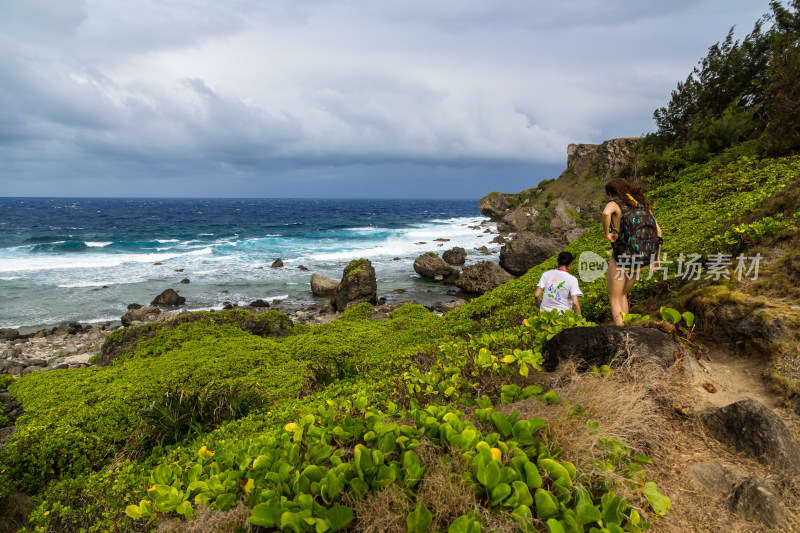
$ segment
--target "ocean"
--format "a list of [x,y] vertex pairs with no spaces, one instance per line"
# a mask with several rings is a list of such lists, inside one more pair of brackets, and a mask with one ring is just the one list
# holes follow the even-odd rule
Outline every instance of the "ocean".
[[[348,261],[363,257],[369,259],[377,271],[378,295],[397,300],[404,296],[398,292],[445,292],[455,287],[425,281],[412,270],[415,257],[430,250],[439,253],[458,245],[468,250],[467,264],[498,257],[481,255],[474,249],[483,245],[496,252],[499,248],[479,224],[487,220],[477,209],[478,200],[236,199],[142,199],[0,198],[0,328],[37,329],[72,322],[90,323],[118,320],[131,302],[146,305],[162,291],[172,287],[187,299],[184,309],[218,309],[227,303],[245,305],[257,299],[282,300],[303,306],[328,302],[312,295],[309,282],[312,273],[339,280]],[[277,258],[283,261],[283,268],[270,267]]]

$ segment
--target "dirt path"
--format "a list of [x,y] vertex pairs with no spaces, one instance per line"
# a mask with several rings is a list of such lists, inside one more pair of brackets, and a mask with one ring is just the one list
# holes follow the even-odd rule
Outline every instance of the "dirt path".
[[[724,348],[709,346],[709,358],[703,357],[700,363],[704,370],[701,384],[683,386],[686,396],[682,398],[675,416],[666,418],[665,422],[672,437],[668,445],[669,451],[655,478],[665,494],[669,495],[672,501],[672,510],[654,524],[654,532],[800,532],[800,483],[770,471],[754,460],[724,446],[706,433],[699,419],[700,414],[748,398],[755,399],[769,408],[785,421],[791,432],[800,440],[800,418],[785,407],[782,398],[764,377],[767,362],[762,358],[740,356]],[[715,472],[726,472],[734,483],[748,476],[757,476],[767,479],[775,485],[784,497],[787,522],[777,529],[769,529],[758,523],[745,520],[731,512],[727,493],[721,489],[714,491],[701,479],[704,475],[714,477]]]
[[782,406],[782,398],[772,390],[769,384],[764,378],[766,366],[766,361],[760,358],[737,356],[729,350],[713,346],[708,348],[709,352],[708,357],[701,357],[700,364],[705,371],[706,382],[711,384],[716,392],[711,392],[702,385],[695,386],[693,391],[697,397],[697,401],[701,404],[706,404],[711,407],[722,407],[747,398],[755,399],[773,410],[778,409]]

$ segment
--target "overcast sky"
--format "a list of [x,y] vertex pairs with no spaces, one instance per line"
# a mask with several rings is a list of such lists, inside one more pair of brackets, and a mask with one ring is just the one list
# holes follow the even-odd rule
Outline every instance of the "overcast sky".
[[770,9],[766,0],[11,0],[0,0],[0,196],[321,197],[479,198],[491,191],[517,192],[560,174],[565,166],[568,143],[596,143],[613,137],[637,136],[655,129],[652,112],[665,104],[677,83],[734,24],[739,39]]

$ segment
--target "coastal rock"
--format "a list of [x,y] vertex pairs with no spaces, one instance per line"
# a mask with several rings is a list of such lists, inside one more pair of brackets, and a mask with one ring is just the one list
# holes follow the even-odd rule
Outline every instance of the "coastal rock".
[[334,295],[339,284],[339,282],[335,280],[322,276],[316,273],[313,273],[310,280],[310,284],[313,295],[326,297]]
[[140,304],[136,303],[132,303],[127,306],[128,311],[129,310],[133,310],[138,309],[144,307]]
[[330,303],[337,312],[341,312],[354,305],[364,302],[376,305],[378,301],[377,296],[377,282],[374,268],[369,260],[363,259],[351,261],[344,270],[342,278],[335,291]]
[[424,278],[433,281],[438,281],[453,282],[459,277],[459,271],[451,266],[435,253],[429,252],[417,257],[413,264],[414,271]]
[[583,235],[589,228],[577,227],[568,231],[564,234],[566,239],[567,243],[571,243],[575,241]]
[[630,360],[641,362],[651,361],[665,368],[671,366],[685,350],[672,336],[655,328],[635,327],[621,327],[613,325],[599,325],[595,327],[581,327],[565,329],[558,333],[543,346],[542,351],[544,371],[553,371],[560,362],[571,360],[578,363],[579,368],[589,369],[595,366],[612,365]]
[[309,269],[303,265],[299,265],[298,268],[299,270],[304,271],[308,271]]
[[124,327],[128,327],[137,323],[151,322],[156,319],[161,312],[160,308],[154,307],[141,307],[141,306],[130,310],[121,317],[121,322]]
[[150,304],[152,306],[156,305],[163,306],[176,306],[181,305],[185,303],[186,299],[178,294],[175,290],[170,288],[164,291],[153,300]]
[[635,144],[640,140],[637,136],[627,138],[616,138],[607,140],[600,144],[569,144],[567,148],[568,164],[568,170],[571,169],[578,174],[590,170],[592,174],[597,176],[603,181],[616,177],[619,173],[630,160],[630,153]]
[[463,265],[466,260],[467,254],[465,249],[461,247],[454,247],[442,253],[442,259],[446,262],[451,265]]
[[795,475],[800,471],[800,446],[786,426],[782,419],[761,403],[753,399],[745,399],[715,410],[704,416],[702,420],[709,433],[721,442],[762,462],[786,474]]
[[482,294],[491,290],[505,283],[514,279],[514,277],[497,264],[489,261],[484,261],[464,268],[460,276],[456,282],[456,286],[467,292],[477,294]]
[[576,216],[573,206],[565,200],[560,198],[561,199],[556,200],[554,207],[554,215],[550,222],[550,233],[556,236],[560,235],[564,235],[569,231],[577,227]]
[[0,340],[4,340],[8,341],[17,339],[19,336],[19,332],[17,329],[7,328],[0,328]]
[[466,304],[466,300],[462,299],[458,299],[450,302],[445,302],[441,304],[441,310],[444,314],[452,311]]
[[520,232],[513,239],[502,247],[500,253],[500,266],[512,274],[520,276],[526,273],[529,269],[538,265],[559,251],[561,246],[553,239],[530,232]]
[[274,261],[271,266],[273,268],[279,268],[284,266],[284,265],[283,261],[279,258]]
[[786,520],[783,500],[774,486],[765,480],[753,476],[745,479],[735,487],[731,495],[730,504],[734,513],[748,520],[759,522],[770,528],[775,528],[783,524]]
[[190,279],[188,278],[184,278],[179,282],[183,284],[188,284],[190,283]]
[[482,215],[489,217],[496,217],[502,215],[510,206],[502,193],[497,192],[493,192],[480,200],[478,208]]
[[[504,214],[498,223],[497,228],[499,231],[518,232],[526,230],[530,224],[534,216],[531,211],[523,207],[519,207]],[[538,211],[533,210],[538,216]]]

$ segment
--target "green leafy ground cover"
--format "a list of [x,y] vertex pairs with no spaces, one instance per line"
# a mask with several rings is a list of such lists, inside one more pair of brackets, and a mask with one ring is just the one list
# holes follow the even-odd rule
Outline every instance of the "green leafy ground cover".
[[[21,492],[34,496],[37,507],[31,515],[30,531],[148,531],[161,519],[192,517],[200,504],[223,511],[243,501],[250,506],[252,523],[294,531],[329,531],[350,527],[359,520],[359,503],[385,491],[397,490],[409,504],[408,530],[472,531],[502,517],[521,530],[582,531],[638,531],[668,509],[669,502],[646,477],[646,457],[636,457],[624,443],[608,440],[607,477],[588,476],[569,467],[575,460],[543,445],[539,433],[547,422],[498,414],[498,405],[525,397],[545,402],[561,402],[553,393],[530,388],[525,381],[539,370],[541,345],[563,327],[589,326],[608,317],[604,279],[582,285],[584,318],[569,315],[535,317],[533,292],[542,272],[556,265],[551,260],[442,318],[415,304],[398,309],[384,322],[369,321],[370,305],[357,306],[329,325],[293,328],[285,338],[260,337],[231,324],[202,320],[162,329],[109,367],[29,374],[9,386],[25,410],[13,437],[0,452],[0,498]],[[675,181],[657,187],[649,194],[665,237],[665,252],[673,257],[680,253],[712,253],[733,237],[742,217],[800,173],[797,158],[761,159],[745,144],[705,163],[685,166]],[[229,390],[228,405],[240,400],[239,392],[258,390],[262,401],[227,418],[198,419],[171,442],[140,439],[154,426],[144,414],[166,404],[170,393],[194,397]],[[441,466],[425,459],[420,449],[431,450],[483,511],[445,516],[419,487],[419,476]],[[608,245],[597,225],[567,248],[577,256],[588,250],[607,257]],[[634,296],[641,298],[656,290],[657,279],[638,283]],[[625,480],[625,497],[618,496],[620,477]],[[759,227],[769,232],[770,222],[761,220]]]

